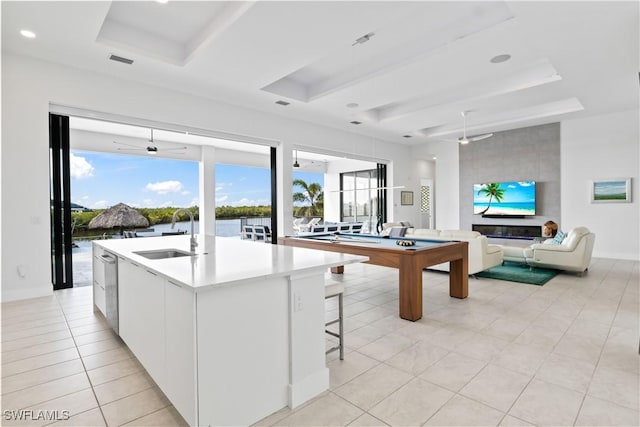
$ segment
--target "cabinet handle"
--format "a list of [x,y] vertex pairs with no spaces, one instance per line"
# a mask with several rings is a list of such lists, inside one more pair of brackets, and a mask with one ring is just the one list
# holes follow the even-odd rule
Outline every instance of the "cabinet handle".
[[157,273],[147,270],[145,270],[146,272],[152,275],[157,276]]
[[168,281],[169,284],[170,282],[170,284],[180,288],[182,288],[182,285],[175,283],[171,281]]
[[131,262],[129,263],[135,267],[139,267],[139,265],[133,262]]

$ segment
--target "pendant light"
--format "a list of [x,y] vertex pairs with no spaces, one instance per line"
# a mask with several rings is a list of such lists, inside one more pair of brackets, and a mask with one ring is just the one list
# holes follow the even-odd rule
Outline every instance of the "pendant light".
[[295,161],[292,166],[295,168],[299,168],[300,166],[298,162],[297,155],[297,149],[295,152]]

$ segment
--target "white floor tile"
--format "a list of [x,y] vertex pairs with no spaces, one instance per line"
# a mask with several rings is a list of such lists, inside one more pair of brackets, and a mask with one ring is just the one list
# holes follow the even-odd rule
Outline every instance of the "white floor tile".
[[[374,426],[397,425],[498,425],[502,426],[557,425],[640,425],[640,361],[637,350],[640,337],[640,262],[594,259],[590,272],[583,277],[562,273],[542,287],[486,279],[470,281],[470,297],[462,300],[448,297],[448,274],[426,271],[423,275],[424,318],[412,323],[398,318],[398,270],[361,264],[348,267],[345,275],[327,274],[325,279],[345,284],[347,354],[342,362],[334,352],[327,357],[332,392],[328,392],[294,409],[284,408],[255,425],[335,425]],[[59,290],[53,296],[2,304],[2,409],[69,409],[71,417],[53,425],[100,426],[109,425],[184,425],[184,421],[161,393],[132,354],[107,325],[102,314],[93,312],[91,287]],[[3,420],[3,425],[43,425],[55,420],[30,423]],[[328,315],[333,315],[336,307],[331,302],[326,305]]]

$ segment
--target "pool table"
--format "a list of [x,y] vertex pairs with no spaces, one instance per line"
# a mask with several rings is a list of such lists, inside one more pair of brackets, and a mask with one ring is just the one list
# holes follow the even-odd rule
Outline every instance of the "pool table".
[[[278,239],[278,243],[286,245],[329,251],[368,256],[371,264],[395,268],[399,269],[399,313],[401,318],[412,321],[419,320],[422,316],[422,270],[427,267],[450,261],[449,293],[451,297],[464,298],[468,297],[468,243],[463,241],[437,241],[422,239],[396,238],[362,234],[331,233],[285,237]],[[401,246],[395,243],[399,240],[415,241],[415,246]],[[335,273],[343,273],[343,266],[331,270]]]

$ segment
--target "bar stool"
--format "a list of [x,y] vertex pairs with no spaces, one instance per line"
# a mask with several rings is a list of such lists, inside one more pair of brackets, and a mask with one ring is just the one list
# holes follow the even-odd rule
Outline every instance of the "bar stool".
[[339,339],[339,345],[331,348],[326,351],[326,355],[336,350],[340,350],[340,360],[344,360],[344,341],[343,343],[344,332],[343,297],[344,285],[340,283],[333,283],[325,286],[325,300],[335,297],[338,297],[338,318],[325,323],[325,327],[327,327],[335,323],[339,323],[339,333],[336,333],[328,329],[324,329],[326,333]]

